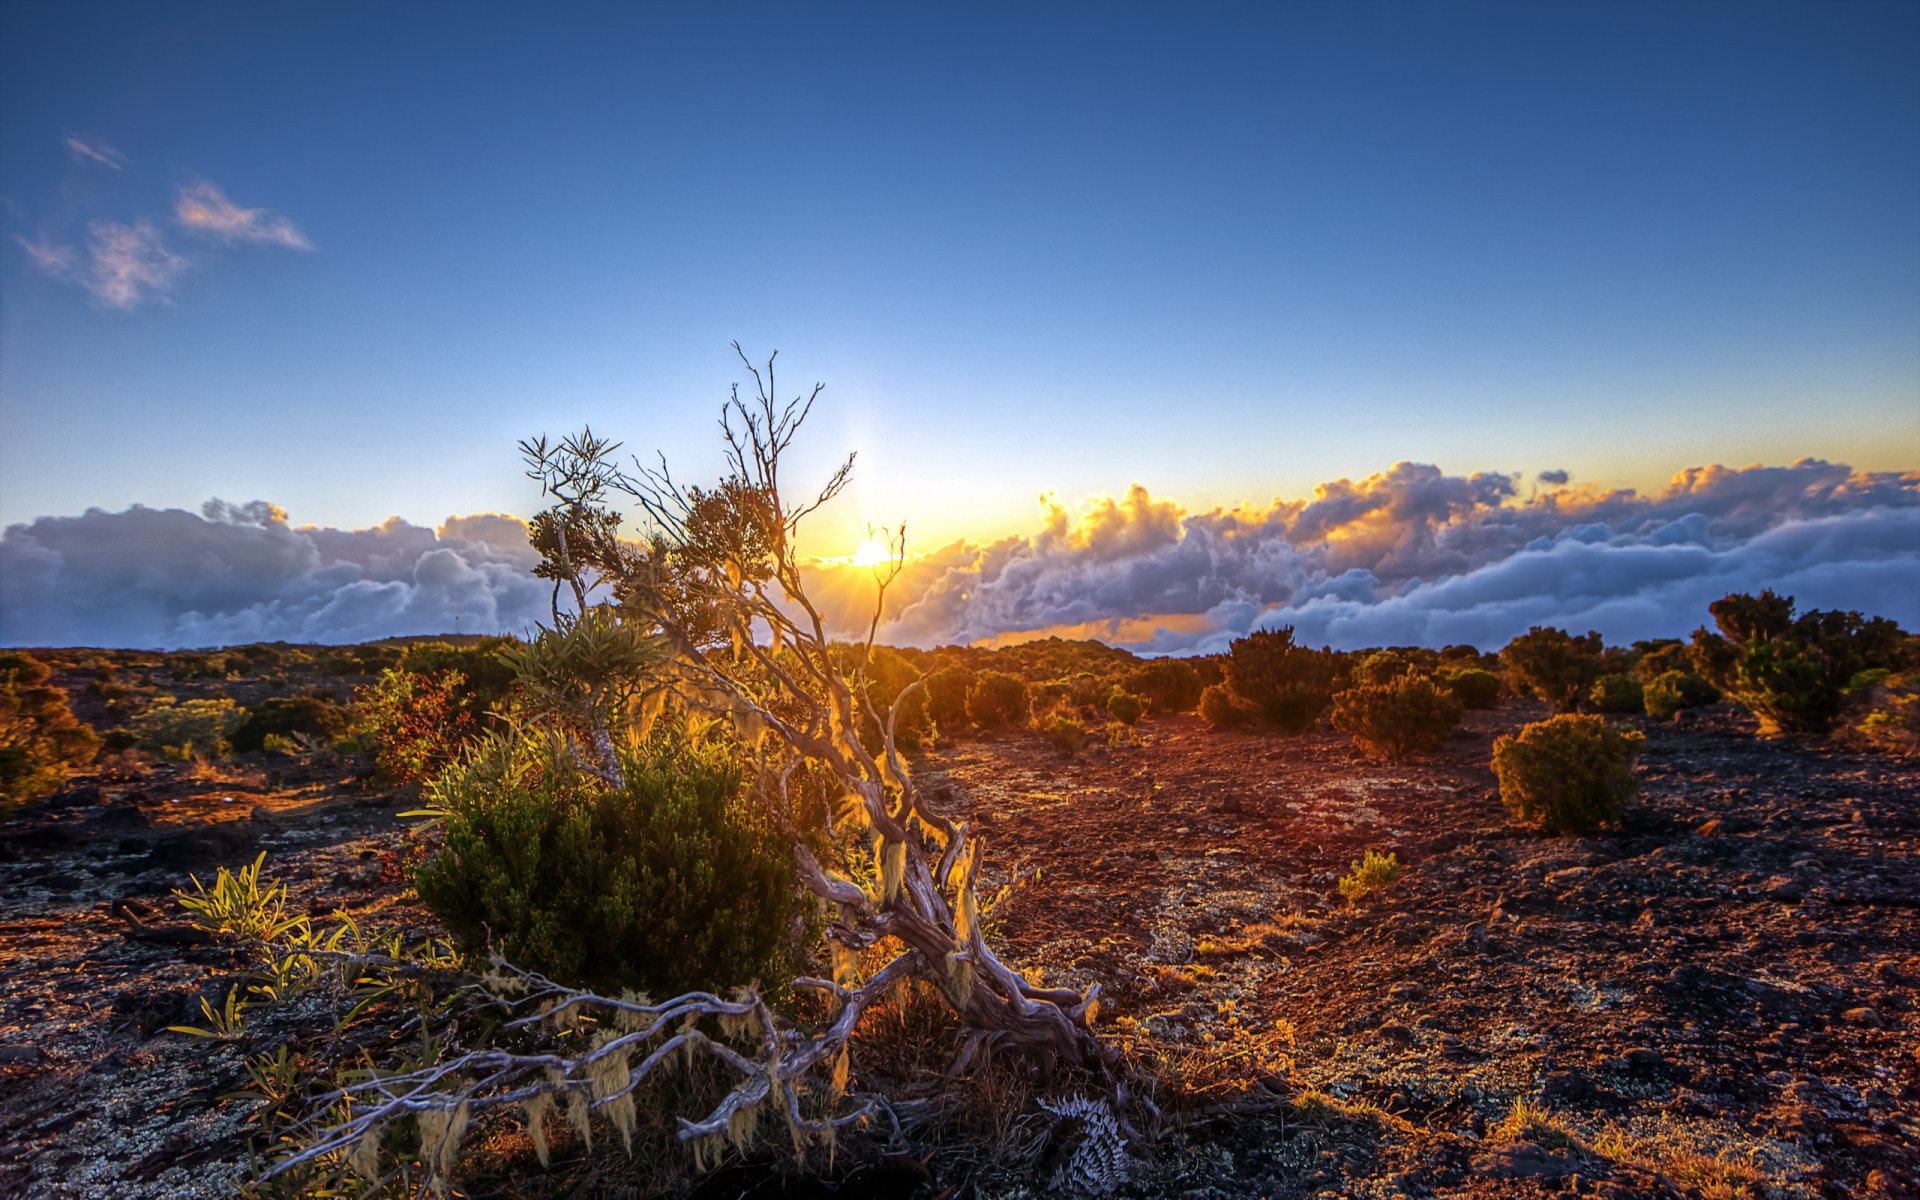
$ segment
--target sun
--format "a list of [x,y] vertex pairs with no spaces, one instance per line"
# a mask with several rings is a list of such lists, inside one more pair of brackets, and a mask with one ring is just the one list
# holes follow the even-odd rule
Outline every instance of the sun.
[[893,550],[885,541],[875,538],[869,538],[858,547],[850,557],[849,561],[856,566],[874,567],[889,562],[893,557]]

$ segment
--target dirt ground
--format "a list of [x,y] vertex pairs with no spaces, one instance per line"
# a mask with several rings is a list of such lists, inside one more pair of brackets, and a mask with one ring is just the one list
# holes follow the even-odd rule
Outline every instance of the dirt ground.
[[[1053,983],[1103,982],[1112,1029],[1241,1063],[1273,1096],[1142,1149],[1129,1194],[1154,1197],[1915,1196],[1920,1182],[1920,767],[1809,744],[1758,741],[1744,716],[1722,705],[1647,731],[1642,797],[1614,837],[1543,840],[1509,824],[1487,765],[1493,738],[1545,713],[1512,705],[1471,716],[1445,752],[1426,762],[1388,766],[1360,758],[1342,735],[1215,734],[1190,717],[1146,722],[1144,745],[1063,758],[1033,734],[948,743],[920,769],[989,839],[989,862],[1036,871],[994,914],[1009,959]],[[271,1013],[232,1043],[166,1032],[167,1024],[201,1024],[200,998],[220,999],[234,972],[229,952],[191,939],[169,889],[265,852],[299,905],[431,933],[431,919],[406,901],[396,855],[407,827],[393,796],[284,757],[211,770],[177,766],[77,780],[62,795],[16,812],[0,835],[0,1197],[226,1196],[247,1171],[248,1105],[219,1099],[243,1084],[242,1059],[276,1043]],[[1404,870],[1391,888],[1349,906],[1334,882],[1366,850],[1394,851]],[[973,1183],[933,1179],[921,1195],[976,1195]]]

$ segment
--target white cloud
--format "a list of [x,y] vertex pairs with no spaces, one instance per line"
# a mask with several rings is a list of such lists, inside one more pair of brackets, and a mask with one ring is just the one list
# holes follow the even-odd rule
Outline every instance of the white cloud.
[[175,207],[175,219],[186,229],[227,243],[250,242],[273,244],[294,249],[312,249],[311,244],[288,217],[267,210],[243,208],[235,204],[214,184],[202,181],[181,188]]
[[77,162],[118,171],[124,170],[127,164],[126,158],[113,148],[100,143],[90,144],[69,135],[63,140],[70,156]]
[[170,251],[153,225],[144,220],[128,225],[111,222],[96,222],[90,226],[91,271],[77,280],[101,303],[110,307],[127,309],[168,297],[175,279],[189,267],[186,259]]
[[34,266],[45,274],[58,279],[72,279],[75,265],[75,250],[71,247],[33,241],[16,234],[14,240],[25,250]]

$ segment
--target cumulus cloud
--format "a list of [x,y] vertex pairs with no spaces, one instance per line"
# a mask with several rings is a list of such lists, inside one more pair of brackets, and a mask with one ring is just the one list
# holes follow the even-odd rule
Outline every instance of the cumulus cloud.
[[237,505],[213,500],[200,513],[135,507],[119,513],[93,509],[78,517],[49,517],[9,527],[0,538],[0,644],[181,648],[273,640],[344,644],[394,635],[525,631],[549,613],[549,586],[530,574],[536,560],[518,520],[493,514],[451,518],[436,530],[395,518],[368,530],[290,526],[284,511],[264,502]]
[[[1363,480],[1323,483],[1308,500],[1190,513],[1135,486],[1123,500],[1098,500],[1076,516],[1046,498],[1039,532],[982,546],[958,541],[914,562],[892,589],[882,639],[917,645],[1007,640],[1010,635],[1112,629],[1118,641],[1149,652],[1216,651],[1252,628],[1292,624],[1306,642],[1344,646],[1466,642],[1493,648],[1536,623],[1597,630],[1617,641],[1683,634],[1703,621],[1707,603],[1731,591],[1770,587],[1795,593],[1803,606],[1856,608],[1920,626],[1920,473],[1865,473],[1815,459],[1784,467],[1703,467],[1683,471],[1659,494],[1561,485],[1521,501],[1517,475],[1448,475],[1432,465],[1404,463]],[[872,595],[848,567],[821,569],[822,589],[848,628]]]
[[312,249],[311,244],[288,217],[267,210],[243,208],[234,203],[214,184],[201,181],[180,189],[175,208],[175,220],[190,231],[228,243],[251,242],[273,244],[294,249]]
[[90,144],[72,136],[64,138],[65,147],[73,160],[84,165],[102,167],[115,171],[123,171],[127,164],[126,158],[113,148],[102,143]]

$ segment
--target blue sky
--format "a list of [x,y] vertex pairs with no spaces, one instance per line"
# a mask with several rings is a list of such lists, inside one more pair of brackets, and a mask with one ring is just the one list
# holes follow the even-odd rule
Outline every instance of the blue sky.
[[[839,451],[859,449],[858,487],[818,536],[843,544],[867,521],[909,521],[922,543],[1032,527],[1038,494],[1116,494],[1137,481],[1192,508],[1293,495],[1408,458],[1459,472],[1570,469],[1577,480],[1651,486],[1682,466],[1822,457],[1876,470],[1920,467],[1920,14],[1914,5],[727,5],[25,5],[0,16],[0,522],[82,510],[269,499],[300,521],[347,526],[536,506],[512,449],[518,437],[591,423],[701,479],[719,466],[711,418],[737,370],[727,343],[780,352],[790,385],[829,384],[805,457],[822,473]],[[160,285],[105,294],[88,260],[100,227],[140,228],[174,261]],[[228,202],[226,225],[182,222],[182,192]]]

